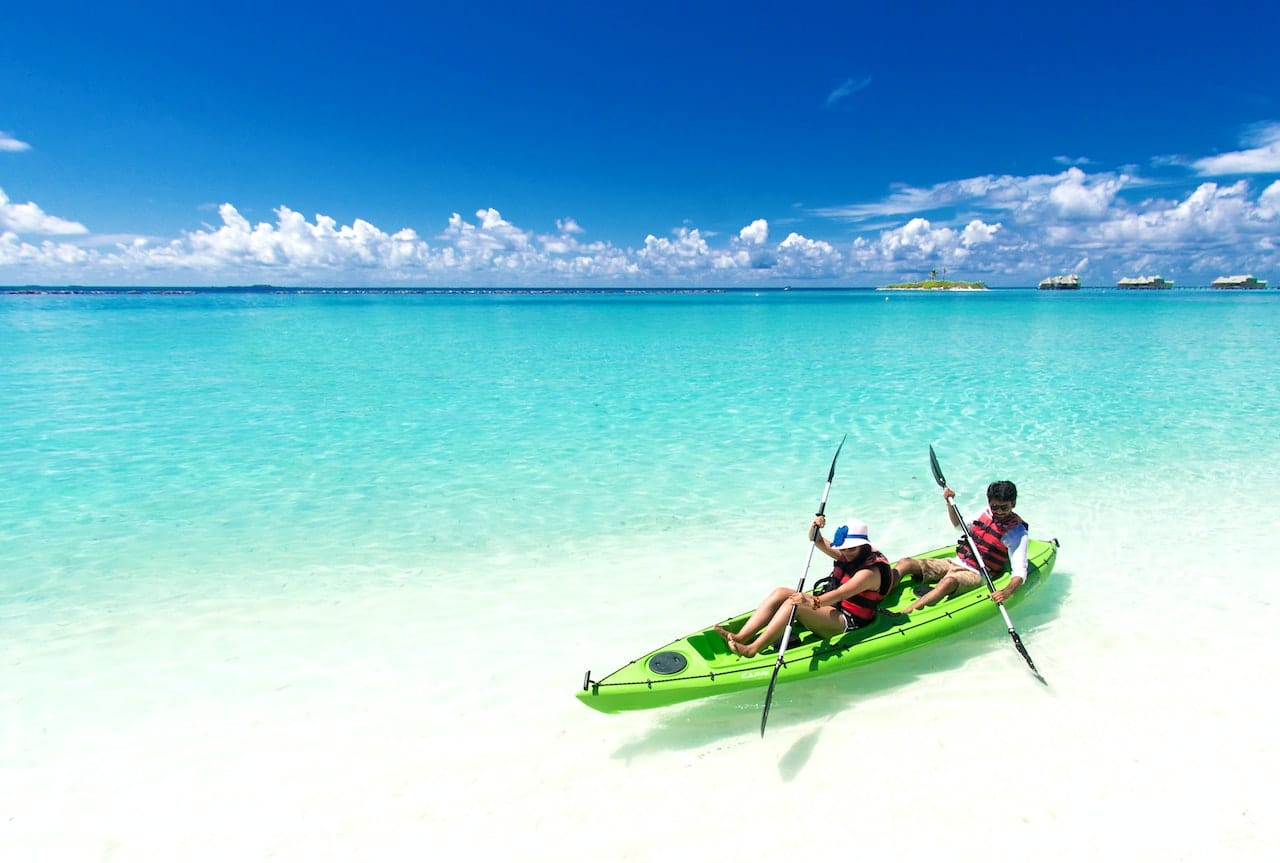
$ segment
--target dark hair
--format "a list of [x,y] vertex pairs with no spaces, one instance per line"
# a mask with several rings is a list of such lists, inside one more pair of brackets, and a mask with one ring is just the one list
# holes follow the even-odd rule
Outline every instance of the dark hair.
[[990,484],[987,489],[987,494],[988,500],[992,500],[1016,502],[1017,496],[1017,490],[1015,484],[1010,481],[998,481]]

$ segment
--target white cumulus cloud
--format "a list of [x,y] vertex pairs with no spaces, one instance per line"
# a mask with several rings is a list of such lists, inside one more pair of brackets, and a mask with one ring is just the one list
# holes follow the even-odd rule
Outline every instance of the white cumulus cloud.
[[[955,267],[966,266],[987,268],[987,262],[974,262],[973,251],[981,247],[994,244],[997,236],[1003,227],[1000,223],[990,224],[978,219],[972,220],[959,231],[944,225],[938,226],[923,217],[915,217],[899,228],[883,230],[873,239],[858,237],[852,245],[851,257],[860,267],[876,272],[916,272],[927,271],[938,266]],[[994,261],[998,255],[998,249],[993,252],[990,260]]]
[[1266,219],[1273,219],[1280,215],[1280,179],[1271,183],[1261,194],[1259,198],[1259,216]]
[[1203,176],[1216,176],[1241,174],[1280,173],[1280,123],[1264,125],[1251,134],[1246,142],[1254,145],[1246,149],[1200,159],[1193,162],[1194,169]]
[[440,238],[451,242],[456,249],[465,255],[485,259],[491,258],[494,254],[504,252],[523,252],[531,248],[532,234],[518,228],[503,218],[497,209],[489,208],[475,212],[479,225],[467,222],[457,213],[452,214],[447,228]]
[[359,217],[344,225],[322,212],[309,218],[284,205],[263,221],[248,218],[229,202],[218,208],[219,221],[168,239],[94,236],[81,223],[47,213],[34,202],[14,203],[0,189],[0,283],[175,284],[442,285],[512,286],[709,285],[740,286],[793,282],[863,285],[920,276],[934,269],[995,284],[1033,285],[1049,273],[1080,272],[1086,284],[1112,284],[1117,275],[1159,271],[1185,285],[1205,284],[1217,274],[1253,271],[1264,277],[1280,270],[1280,179],[1262,186],[1255,178],[1159,185],[1136,175],[1071,166],[1054,174],[970,176],[925,187],[896,186],[883,199],[803,214],[812,220],[776,241],[768,218],[747,219],[739,230],[721,233],[689,225],[647,233],[639,247],[592,239],[577,219],[565,216],[539,231],[514,223],[490,206],[467,217],[452,212],[428,241],[411,228],[389,231]]
[[225,203],[218,209],[223,226],[188,233],[183,241],[176,241],[163,250],[147,251],[143,254],[180,263],[184,266],[220,268],[242,265],[308,270],[347,267],[361,268],[402,266],[421,259],[427,248],[411,230],[388,234],[364,220],[357,219],[350,225],[339,226],[333,218],[319,214],[312,223],[300,214],[284,206],[276,208],[276,224],[264,222],[253,225],[231,204]]
[[761,245],[768,241],[768,222],[764,219],[757,219],[740,230],[739,237],[743,242],[752,245]]
[[1092,181],[1078,167],[1071,167],[1049,191],[1048,200],[1060,216],[1071,218],[1075,217],[1096,218],[1106,213],[1125,182],[1121,176],[1105,175]]
[[993,242],[997,233],[1001,228],[1001,224],[989,224],[976,219],[969,222],[961,232],[959,238],[961,245],[969,248]]
[[782,241],[777,251],[777,270],[779,274],[794,278],[809,278],[838,277],[844,274],[845,258],[832,244],[824,241],[807,238],[793,231]]
[[740,258],[730,251],[713,249],[697,228],[680,227],[674,231],[672,239],[656,237],[652,234],[646,236],[643,248],[635,253],[642,270],[661,275],[689,274],[705,270],[721,270],[731,268],[736,265],[749,266],[749,257],[744,252]]
[[77,222],[46,214],[39,206],[32,202],[20,204],[11,202],[4,190],[0,188],[0,231],[11,231],[17,234],[68,235],[85,234],[89,231],[85,226]]
[[0,235],[0,267],[10,267],[25,270],[33,269],[40,273],[57,272],[92,262],[93,257],[92,253],[72,244],[45,240],[39,243],[33,243],[22,240],[17,234],[11,231],[2,231]]

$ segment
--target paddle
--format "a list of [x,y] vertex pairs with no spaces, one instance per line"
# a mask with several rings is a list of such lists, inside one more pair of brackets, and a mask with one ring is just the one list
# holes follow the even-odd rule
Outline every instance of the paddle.
[[[973,554],[988,588],[992,593],[996,591],[993,580],[967,527],[967,523],[951,499],[947,499],[948,508],[953,512],[961,527],[965,538]],[[1026,662],[1032,672],[1041,683],[1047,685],[1047,681],[1038,671],[1022,642],[1012,623],[1007,611],[1002,603],[997,603],[1003,616],[1009,634],[1016,648]],[[938,485],[944,489],[948,487],[938,462],[932,445],[929,445],[929,451],[932,473]]]
[[[784,631],[778,644],[778,654],[765,699],[761,722],[761,735],[763,738],[774,690],[779,672],[784,663],[784,653],[789,640],[796,607],[792,605]],[[824,515],[826,502],[834,476],[835,466],[844,443],[847,438],[847,433],[842,439],[833,458],[819,508],[816,515],[820,516]],[[810,530],[810,543],[804,571],[796,589],[797,593],[802,593],[816,544],[817,529],[816,525]]]

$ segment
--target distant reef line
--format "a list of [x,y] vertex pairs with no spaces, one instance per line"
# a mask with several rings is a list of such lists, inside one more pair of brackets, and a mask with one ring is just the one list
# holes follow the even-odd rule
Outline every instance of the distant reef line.
[[[326,295],[650,295],[754,294],[897,291],[937,292],[1008,291],[1036,291],[1037,286],[988,286],[982,281],[925,280],[878,286],[740,286],[624,287],[618,286],[596,287],[498,287],[280,286],[261,284],[241,286],[94,286],[71,285],[55,286],[34,285],[0,286],[0,295],[145,295],[150,296],[227,294]],[[1164,291],[1209,291],[1212,287],[1187,285],[1164,289]],[[1121,289],[1112,286],[1085,287],[1083,290],[1108,292]],[[1219,289],[1214,292],[1236,292]]]
[[809,291],[872,291],[873,287],[853,286],[825,287],[723,287],[660,287],[547,287],[543,286],[521,287],[466,287],[296,286],[255,285],[245,286],[83,286],[77,285],[57,286],[24,285],[20,286],[0,286],[0,293],[15,294],[56,295],[60,294],[129,295],[266,294],[367,294],[428,295],[489,294],[511,295],[536,294],[707,294]]
[[699,286],[664,287],[660,286],[554,287],[541,286],[519,287],[477,287],[291,286],[258,285],[242,286],[82,286],[78,285],[60,286],[25,285],[21,286],[0,286],[0,294],[61,295],[192,295],[211,294],[348,295],[357,294],[402,295],[623,295],[728,294],[853,291],[877,291],[873,286]]
[[605,287],[595,288],[543,287],[380,287],[376,286],[338,287],[253,285],[249,286],[194,286],[172,287],[118,286],[0,286],[0,293],[19,294],[166,295],[225,294],[404,294],[547,294],[654,293],[680,294],[693,293],[721,293],[754,290],[782,291],[782,288],[737,288],[657,287],[635,288]]

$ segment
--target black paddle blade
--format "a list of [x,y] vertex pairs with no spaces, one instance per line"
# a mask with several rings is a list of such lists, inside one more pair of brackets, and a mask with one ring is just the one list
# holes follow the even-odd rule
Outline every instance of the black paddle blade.
[[[763,709],[761,723],[761,736],[764,736],[768,716],[779,672],[783,664],[783,656],[790,636],[791,626],[790,618],[788,624],[778,645],[779,654],[773,670]],[[794,615],[794,607],[791,614]]]
[[827,483],[831,483],[833,481],[836,464],[837,461],[843,446],[847,438],[847,433],[846,433],[839,444],[830,467]]
[[932,444],[929,447],[929,453],[932,473],[937,484],[941,487],[946,488],[946,482],[937,459]]
[[774,680],[769,687],[764,704],[760,729],[761,737],[765,736],[764,735],[774,690],[774,683],[776,679],[777,670],[775,666]]
[[1009,633],[1018,651],[1024,659],[1032,672],[1039,682],[1047,686],[1047,681],[1039,672],[1024,646],[1020,637],[1016,631],[1010,628]]

